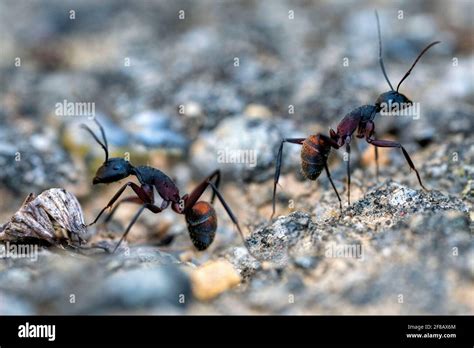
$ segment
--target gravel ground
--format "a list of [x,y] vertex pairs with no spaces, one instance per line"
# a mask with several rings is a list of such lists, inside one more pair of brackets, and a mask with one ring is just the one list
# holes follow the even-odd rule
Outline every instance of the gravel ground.
[[[386,4],[376,1],[218,1],[78,1],[73,5],[58,1],[29,2],[0,0],[0,165],[0,256],[0,314],[470,314],[474,313],[473,175],[474,47],[473,4],[470,0],[438,1],[408,1]],[[154,165],[174,179],[184,195],[218,167],[222,172],[221,192],[240,222],[246,238],[247,250],[222,206],[217,202],[218,230],[214,243],[202,253],[193,248],[184,219],[168,209],[158,215],[147,212],[141,217],[122,246],[113,254],[109,253],[135,213],[135,205],[123,205],[109,224],[77,229],[88,242],[80,245],[68,230],[68,216],[90,223],[124,182],[92,187],[92,177],[104,158],[103,150],[79,127],[82,122],[94,127],[93,116],[104,125],[112,156],[127,156],[134,165]],[[386,71],[394,84],[401,78],[422,48],[434,40],[443,41],[425,55],[399,90],[421,106],[417,117],[376,117],[377,137],[401,142],[410,154],[428,190],[422,190],[399,149],[380,149],[380,176],[376,179],[374,151],[363,140],[355,139],[351,158],[352,172],[351,203],[348,207],[344,150],[331,152],[328,163],[343,204],[342,213],[328,179],[323,175],[315,182],[303,179],[298,145],[285,144],[275,217],[270,221],[275,159],[281,139],[329,132],[350,110],[373,101],[388,88],[377,62],[377,35],[374,8],[381,18]],[[50,195],[52,187],[66,190],[80,202],[64,208],[66,220],[58,220],[42,204],[21,208],[29,193]],[[49,237],[38,239],[37,226],[30,220],[21,245],[9,231],[22,213],[32,210],[49,221]],[[80,115],[58,114],[58,102],[86,103],[94,109]],[[20,250],[27,254],[23,259],[11,256]]]

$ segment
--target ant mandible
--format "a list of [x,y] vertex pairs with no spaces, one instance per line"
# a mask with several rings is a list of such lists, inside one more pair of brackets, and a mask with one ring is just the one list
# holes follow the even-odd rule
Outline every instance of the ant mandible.
[[389,112],[401,110],[412,105],[412,101],[399,92],[400,85],[409,75],[421,57],[433,46],[441,42],[437,41],[431,43],[421,51],[410,68],[398,84],[395,91],[385,71],[382,54],[382,43],[379,19],[377,11],[375,11],[377,24],[379,47],[379,54],[378,58],[382,72],[391,90],[380,95],[374,105],[366,105],[358,107],[346,115],[338,125],[336,131],[330,128],[329,137],[322,134],[311,135],[306,138],[285,138],[281,142],[277,156],[272,203],[272,219],[275,213],[276,189],[279,179],[282,161],[283,143],[289,143],[302,145],[301,156],[301,166],[303,174],[308,180],[316,180],[324,169],[339,201],[340,210],[342,214],[342,204],[341,199],[331,177],[327,162],[331,148],[338,149],[346,145],[347,165],[348,205],[350,205],[350,187],[351,183],[350,168],[350,143],[353,134],[357,129],[356,138],[362,138],[375,147],[376,172],[378,177],[378,147],[400,148],[410,168],[414,170],[421,187],[426,190],[422,182],[419,174],[405,148],[399,143],[394,141],[378,139],[375,138],[375,116],[382,111]]
[[[120,204],[126,202],[142,205],[129,224],[113,251],[116,251],[144,210],[147,209],[156,214],[161,212],[170,206],[174,212],[184,215],[191,240],[196,249],[201,251],[207,249],[213,242],[217,227],[217,217],[216,212],[212,205],[216,196],[222,204],[238,231],[247,249],[250,253],[246,240],[235,216],[221,194],[218,189],[220,181],[220,171],[216,170],[199,184],[191,193],[180,196],[179,190],[171,178],[158,169],[148,166],[134,166],[128,161],[122,158],[109,158],[108,145],[104,130],[99,122],[95,120],[100,130],[103,141],[101,141],[89,127],[83,124],[81,126],[88,131],[105,152],[105,161],[97,171],[92,184],[107,184],[119,181],[131,175],[136,176],[141,185],[137,185],[133,182],[128,182],[121,187],[90,225],[95,224],[103,213],[108,209],[112,207],[128,186],[137,195],[122,199],[113,208],[106,220],[109,221]],[[210,203],[199,200],[209,186],[212,190],[212,195]],[[160,206],[155,205],[154,189],[163,200]]]

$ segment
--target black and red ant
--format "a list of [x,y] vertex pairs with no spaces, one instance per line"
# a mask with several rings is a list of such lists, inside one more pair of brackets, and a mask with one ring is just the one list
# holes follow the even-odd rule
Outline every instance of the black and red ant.
[[[172,210],[177,213],[184,214],[192,244],[200,251],[208,248],[213,242],[217,227],[217,217],[216,212],[212,205],[216,196],[220,201],[234,224],[248,249],[247,243],[238,223],[237,219],[224,199],[218,189],[221,175],[219,170],[215,171],[201,182],[191,193],[180,196],[179,190],[171,178],[158,169],[148,166],[134,166],[128,161],[122,158],[109,158],[108,145],[104,130],[100,123],[95,120],[100,130],[103,141],[101,141],[89,127],[83,124],[82,127],[88,131],[105,152],[105,161],[97,171],[92,184],[107,184],[119,181],[131,175],[136,176],[141,185],[137,185],[133,182],[128,182],[121,187],[90,225],[94,225],[107,209],[111,208],[127,187],[131,188],[136,195],[122,199],[113,208],[106,221],[110,220],[119,205],[124,202],[128,202],[141,205],[119,241],[113,251],[115,252],[143,211],[147,209],[155,213],[160,213],[171,205]],[[210,203],[199,200],[209,186],[212,190],[212,195]],[[163,200],[160,206],[155,205],[154,194],[155,190]]]
[[386,73],[382,56],[382,41],[378,13],[375,12],[377,24],[379,47],[379,61],[382,72],[391,90],[380,95],[374,105],[366,105],[358,107],[346,115],[338,125],[336,131],[330,129],[329,137],[322,134],[311,135],[306,138],[287,138],[282,140],[277,154],[272,203],[273,208],[271,218],[273,218],[275,211],[276,188],[279,180],[282,159],[283,143],[289,143],[302,145],[301,156],[301,165],[304,176],[310,180],[316,180],[324,169],[339,201],[340,209],[342,213],[342,202],[330,174],[327,161],[331,148],[338,149],[346,145],[347,163],[348,204],[350,205],[350,186],[351,182],[350,171],[350,143],[353,134],[357,129],[356,138],[362,138],[375,147],[375,157],[378,176],[378,147],[400,148],[408,164],[415,172],[422,188],[426,190],[422,182],[419,174],[405,148],[399,143],[394,141],[378,139],[375,138],[375,126],[374,119],[376,115],[382,111],[389,112],[401,110],[412,105],[414,103],[404,95],[398,92],[401,84],[410,74],[412,70],[422,56],[433,46],[441,42],[437,41],[431,43],[423,49],[407,72],[398,84],[395,91]]

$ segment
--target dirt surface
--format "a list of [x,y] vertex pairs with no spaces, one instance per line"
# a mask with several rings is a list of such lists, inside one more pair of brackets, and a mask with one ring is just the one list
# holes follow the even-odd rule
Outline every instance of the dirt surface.
[[[374,1],[297,2],[293,1],[245,1],[241,2],[143,1],[78,1],[74,6],[58,1],[0,1],[0,164],[0,236],[29,193],[39,194],[52,188],[64,188],[81,203],[75,216],[89,224],[126,180],[108,185],[92,186],[93,175],[104,159],[104,152],[79,125],[84,122],[96,131],[93,116],[104,125],[112,156],[125,156],[135,165],[151,165],[168,174],[178,184],[182,196],[218,167],[222,170],[221,192],[239,221],[247,240],[248,251],[220,202],[215,204],[219,225],[214,243],[202,253],[193,248],[184,218],[168,209],[158,215],[144,212],[116,254],[110,252],[139,207],[124,203],[111,222],[87,227],[87,244],[66,246],[28,240],[32,253],[20,258],[11,256],[20,250],[10,238],[0,245],[0,314],[380,314],[474,314],[474,269],[473,218],[474,100],[473,3],[469,1],[416,1],[389,5]],[[362,139],[352,140],[351,206],[348,205],[345,150],[331,151],[328,165],[342,201],[342,211],[325,173],[316,181],[305,180],[300,169],[300,146],[285,143],[275,218],[270,221],[276,155],[282,138],[303,137],[336,128],[343,116],[360,105],[373,104],[379,94],[389,89],[379,68],[375,8],[380,13],[385,65],[391,81],[396,85],[420,51],[431,41],[442,40],[424,56],[399,90],[420,105],[417,115],[393,117],[376,116],[377,137],[401,142],[411,156],[428,191],[422,189],[399,149],[379,149],[379,179],[375,175],[374,149]],[[93,115],[58,114],[58,104],[65,102],[94,104]],[[52,229],[59,227],[54,214],[50,216]]]

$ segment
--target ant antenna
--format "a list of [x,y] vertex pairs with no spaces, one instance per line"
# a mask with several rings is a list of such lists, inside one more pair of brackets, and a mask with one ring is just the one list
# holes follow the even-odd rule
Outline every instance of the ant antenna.
[[103,130],[103,126],[94,118],[95,123],[97,124],[100,130],[103,140],[103,144],[105,145],[107,158],[108,158],[108,144],[104,129]]
[[104,149],[105,153],[105,161],[108,161],[109,156],[108,149],[108,145],[104,130],[102,126],[98,121],[94,119],[94,120],[99,127],[100,129],[101,135],[102,133],[103,142],[100,141],[96,135],[87,125],[83,124],[80,124],[82,128],[89,132],[99,145]]
[[402,83],[410,74],[412,70],[422,56],[433,46],[439,43],[440,43],[440,41],[436,41],[431,43],[425,48],[423,50],[418,56],[414,62],[413,64],[405,75],[401,80],[398,85],[396,90],[398,93],[399,88]]
[[[377,23],[378,36],[379,46],[379,54],[378,58],[381,68],[381,69],[386,80],[392,91],[394,90],[394,89],[388,77],[384,66],[382,54],[382,43],[381,34],[380,23],[378,14],[377,10],[375,10],[375,14]],[[398,92],[398,87],[397,90]]]

